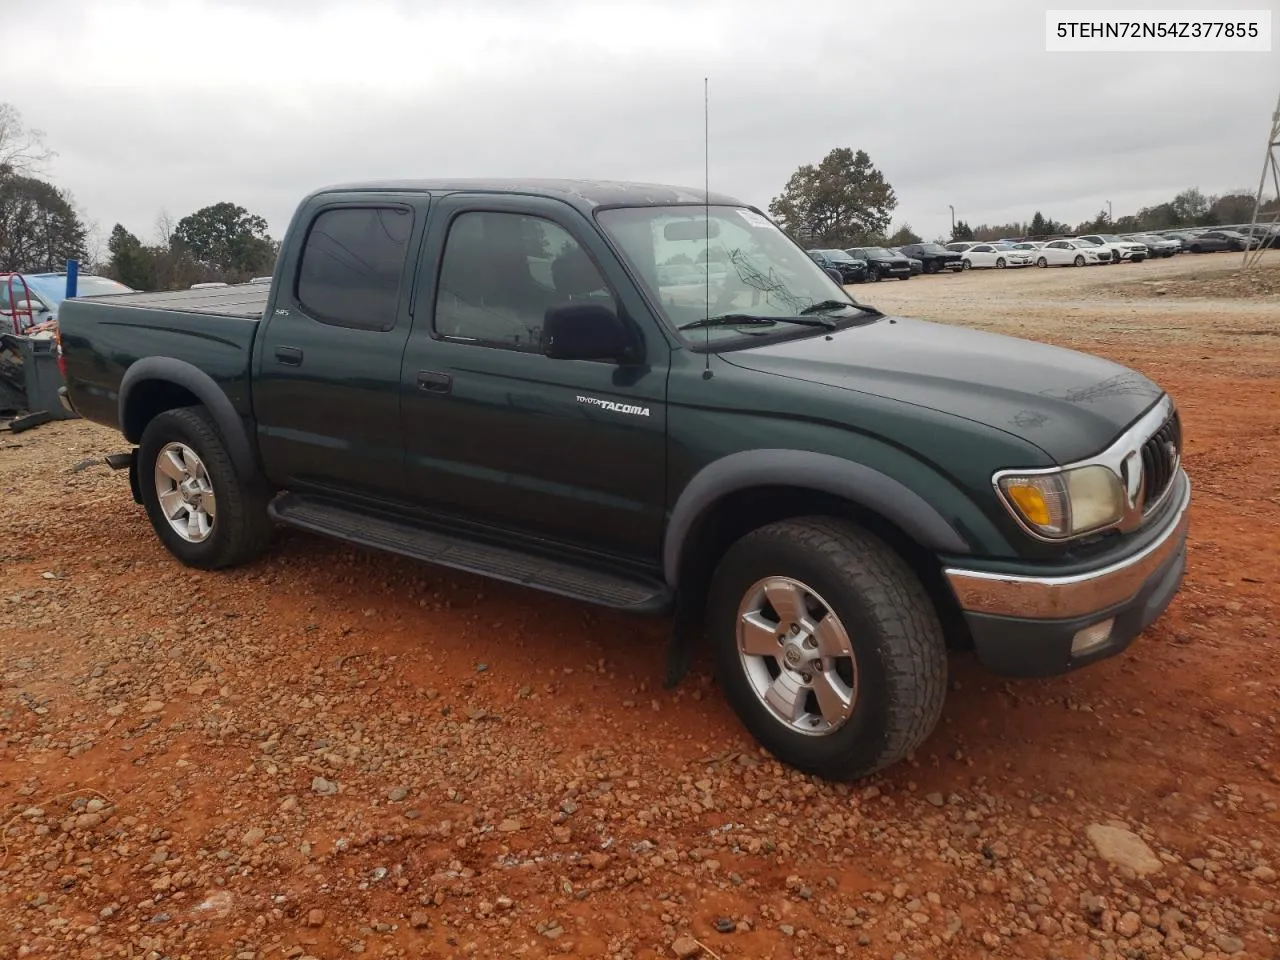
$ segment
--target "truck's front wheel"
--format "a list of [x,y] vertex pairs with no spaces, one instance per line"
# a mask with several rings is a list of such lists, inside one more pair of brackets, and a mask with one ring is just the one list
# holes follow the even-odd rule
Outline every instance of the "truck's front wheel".
[[840,780],[862,777],[904,758],[928,736],[938,721],[945,696],[947,663],[942,629],[926,591],[902,558],[875,536],[845,521],[822,516],[778,522],[751,532],[728,549],[716,572],[711,590],[710,613],[718,676],[733,707],[752,735],[778,759],[805,772]]
[[222,438],[204,406],[167,409],[153,418],[144,430],[138,453],[138,479],[144,505],[154,528],[167,549],[189,566],[210,569],[232,566],[253,558],[265,548],[271,535],[271,522],[266,510],[267,492],[261,485],[238,476]]

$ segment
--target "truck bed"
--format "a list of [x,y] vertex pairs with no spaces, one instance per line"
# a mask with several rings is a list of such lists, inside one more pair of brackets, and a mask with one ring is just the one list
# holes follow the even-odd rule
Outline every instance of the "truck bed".
[[243,417],[251,414],[250,370],[253,346],[269,294],[268,284],[247,285],[153,293],[135,293],[66,299],[60,309],[59,324],[69,397],[77,412],[89,420],[119,427],[119,395],[125,373],[140,359],[164,367],[171,382],[174,365],[193,368],[211,377]]
[[98,302],[112,305],[221,315],[242,318],[261,319],[268,300],[271,285],[247,283],[221,287],[145,293],[145,292],[108,295],[94,298]]

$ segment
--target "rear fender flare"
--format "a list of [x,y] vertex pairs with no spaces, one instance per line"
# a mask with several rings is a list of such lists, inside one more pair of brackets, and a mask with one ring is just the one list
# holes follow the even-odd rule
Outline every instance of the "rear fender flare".
[[184,388],[194,395],[209,411],[227,447],[228,453],[240,476],[246,478],[256,476],[259,471],[247,430],[243,421],[224,391],[211,376],[189,362],[169,357],[147,357],[134,362],[125,373],[119,389],[118,416],[121,431],[129,442],[136,444],[141,440],[141,429],[130,431],[128,414],[131,397],[140,384],[150,381],[162,381]]
[[870,467],[832,455],[788,449],[761,449],[732,454],[708,464],[691,479],[678,498],[668,523],[663,546],[663,570],[667,585],[677,589],[682,572],[679,566],[689,538],[699,518],[721,498],[736,491],[763,486],[801,486],[840,497],[877,514],[897,526],[922,547],[938,553],[965,554],[972,552],[968,543],[942,515],[921,496],[893,478]]

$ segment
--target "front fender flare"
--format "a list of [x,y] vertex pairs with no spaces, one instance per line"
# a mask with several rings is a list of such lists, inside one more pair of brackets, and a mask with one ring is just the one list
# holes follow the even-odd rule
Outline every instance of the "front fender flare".
[[856,462],[827,454],[787,449],[760,449],[731,454],[707,465],[694,476],[681,493],[671,513],[664,540],[662,557],[665,580],[673,589],[680,583],[680,565],[687,541],[699,518],[723,496],[740,490],[764,486],[800,486],[846,499],[891,521],[924,548],[940,553],[965,554],[972,552],[968,543],[938,511],[918,494],[890,476]]
[[141,429],[130,431],[127,414],[132,393],[141,384],[148,381],[168,382],[190,391],[207,408],[227,446],[228,453],[239,475],[247,478],[258,474],[256,459],[243,421],[224,391],[211,376],[189,362],[170,357],[147,357],[134,362],[125,373],[120,384],[118,400],[118,417],[121,431],[129,442],[137,444],[141,439]]

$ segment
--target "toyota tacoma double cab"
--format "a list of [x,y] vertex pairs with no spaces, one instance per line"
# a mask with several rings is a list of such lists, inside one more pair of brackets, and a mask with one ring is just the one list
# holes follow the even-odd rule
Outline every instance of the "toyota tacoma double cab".
[[[252,561],[281,524],[623,611],[670,617],[666,683],[678,683],[699,643],[709,644],[719,683],[746,728],[781,761],[825,778],[854,779],[898,761],[922,743],[937,723],[947,687],[948,647],[971,648],[991,670],[1016,675],[1057,674],[1120,652],[1168,606],[1183,579],[1190,485],[1181,464],[1181,428],[1173,400],[1149,378],[1100,358],[1043,344],[885,314],[853,298],[761,211],[727,196],[658,185],[610,182],[435,180],[338,185],[307,195],[292,218],[270,283],[68,300],[60,315],[68,405],[88,419],[118,428],[130,447],[113,457],[165,547],[183,563],[208,570]],[[663,268],[694,263],[699,277]]]

